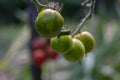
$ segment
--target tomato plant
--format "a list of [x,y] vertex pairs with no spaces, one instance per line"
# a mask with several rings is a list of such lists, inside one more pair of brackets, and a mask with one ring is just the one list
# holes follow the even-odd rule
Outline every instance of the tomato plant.
[[63,53],[61,52],[66,52],[68,50],[72,47],[72,36],[68,35],[63,35],[65,36],[56,37],[52,38],[50,44],[53,49],[58,52]]
[[95,42],[94,38],[91,33],[90,33],[87,31],[82,31],[84,32],[80,32],[80,33],[75,35],[74,38],[78,39],[79,40],[84,44],[85,48],[85,52],[87,53],[91,51],[94,47]]
[[[73,31],[71,27],[67,27],[69,28],[63,26],[64,24],[64,19],[60,13],[62,9],[63,8],[59,6],[59,3],[55,3],[55,2],[48,3],[48,5],[44,5],[38,2],[40,1],[36,0],[32,0],[35,5],[37,9],[39,14],[38,15],[35,21],[35,28],[38,33],[41,36],[48,38],[52,38],[50,40],[50,46],[53,48],[45,48],[46,52],[50,55],[48,56],[56,57],[56,55],[58,53],[62,53],[63,57],[67,60],[71,62],[75,62],[81,60],[83,58],[84,54],[89,52],[93,49],[94,45],[94,40],[93,36],[89,33],[87,32],[79,33],[79,32],[83,25],[85,21],[91,18],[92,16],[93,11],[95,2],[95,0],[85,0],[82,4],[82,6],[89,8],[89,10],[85,17],[82,19],[81,20],[77,27],[74,28]],[[56,53],[56,54],[52,55],[54,54],[52,53]],[[86,5],[89,4],[91,5]]]
[[37,32],[42,36],[47,37],[52,37],[56,36],[60,33],[64,23],[64,19],[58,11],[50,9],[45,9],[41,11],[38,15],[35,22],[36,27],[35,27]]
[[74,62],[81,60],[84,56],[85,52],[85,50],[84,46],[81,41],[77,40],[78,39],[73,39],[72,49],[71,47],[70,50],[66,52],[63,54],[62,55],[67,61]]

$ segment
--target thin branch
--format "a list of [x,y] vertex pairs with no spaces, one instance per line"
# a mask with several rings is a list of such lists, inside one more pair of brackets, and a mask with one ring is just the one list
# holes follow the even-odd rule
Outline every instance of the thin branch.
[[41,11],[43,7],[47,7],[47,5],[44,5],[37,0],[31,0],[32,2],[35,6],[38,12],[40,12]]
[[86,0],[80,4],[83,6],[86,6],[84,5],[88,4],[89,0]]
[[63,9],[63,3],[62,3],[60,8],[59,11],[61,13]]
[[95,0],[91,0],[91,5],[90,9],[88,13],[85,17],[85,19],[84,17],[78,25],[74,32],[71,34],[72,36],[79,32],[81,28],[82,28],[84,23],[85,23],[85,21],[91,18],[94,11]]

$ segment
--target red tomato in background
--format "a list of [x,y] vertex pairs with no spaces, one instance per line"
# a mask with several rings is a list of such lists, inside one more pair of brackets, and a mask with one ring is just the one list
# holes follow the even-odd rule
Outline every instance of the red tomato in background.
[[49,45],[46,49],[46,54],[47,52],[48,57],[54,59],[54,60],[57,59],[58,55],[58,53],[53,50]]
[[47,40],[34,39],[32,43],[32,48],[33,50],[40,49],[44,49],[48,44]]
[[34,39],[32,42],[32,48],[33,50],[38,49],[40,49],[42,47],[39,39]]
[[40,50],[37,50],[33,51],[33,60],[35,65],[38,66],[42,65],[45,61],[47,57],[45,52],[44,51],[39,49]]
[[47,39],[46,42],[49,46],[50,44],[50,39]]

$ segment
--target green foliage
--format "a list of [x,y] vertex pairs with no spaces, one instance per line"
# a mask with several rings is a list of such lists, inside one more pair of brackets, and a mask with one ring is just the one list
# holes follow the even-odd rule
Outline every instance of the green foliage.
[[31,74],[30,65],[26,64],[22,71],[20,73],[17,80],[32,80],[32,76],[31,78],[32,75]]
[[113,67],[115,70],[115,71],[120,73],[120,63],[118,63],[120,62],[116,63]]
[[13,1],[5,0],[0,0],[0,15],[1,19],[0,17],[0,22],[10,23],[11,22],[20,22],[21,20],[20,19],[16,17],[16,12],[19,10],[24,10],[27,6],[27,0],[11,0]]

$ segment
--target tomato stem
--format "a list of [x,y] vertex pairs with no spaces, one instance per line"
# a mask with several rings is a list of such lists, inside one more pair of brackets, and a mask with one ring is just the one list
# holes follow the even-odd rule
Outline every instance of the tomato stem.
[[70,35],[71,33],[71,31],[69,30],[62,30],[61,33],[56,37],[60,38],[58,37],[65,35]]
[[[85,21],[91,18],[94,11],[95,1],[96,0],[91,0],[91,1],[90,5],[91,3],[90,9],[88,13],[81,21],[78,25],[74,32],[71,34],[73,36],[80,31],[80,29],[84,26],[82,25],[86,22]],[[90,1],[86,0],[83,5],[89,2]]]
[[31,0],[32,2],[35,6],[38,12],[40,12],[41,11],[43,7],[47,7],[47,5],[44,5],[37,0]]
[[59,8],[59,13],[61,13],[63,8],[63,4],[62,2],[60,9]]
[[81,5],[83,6],[86,6],[89,2],[91,0],[86,0],[83,2],[82,3]]

